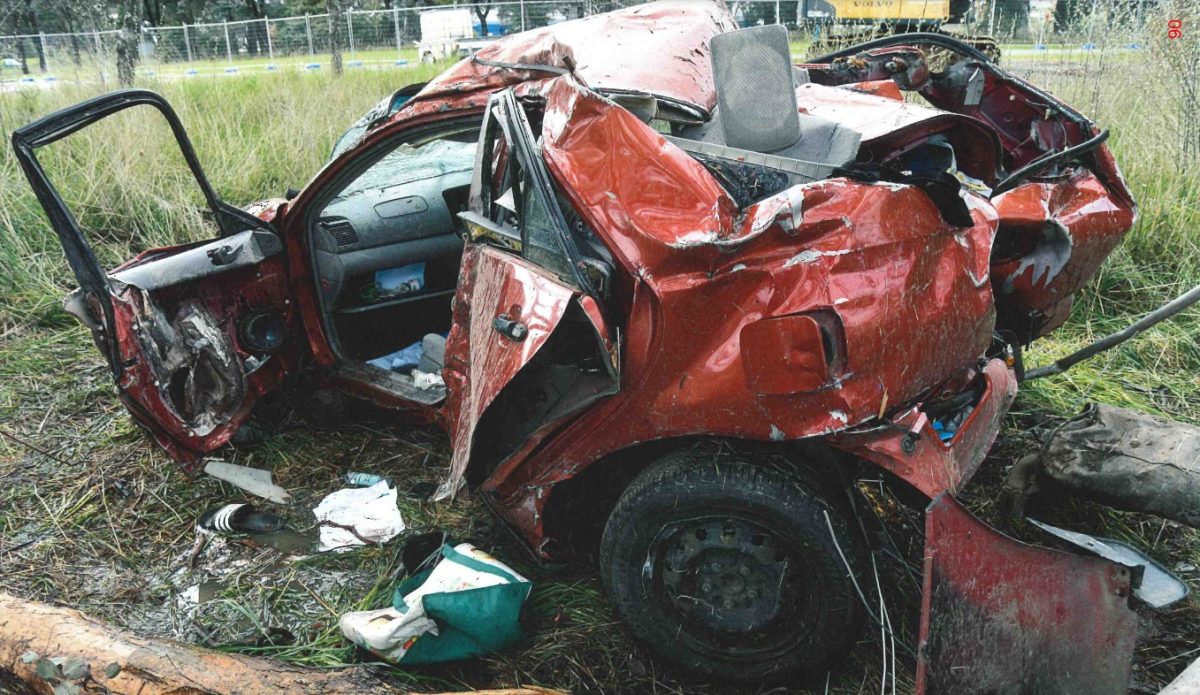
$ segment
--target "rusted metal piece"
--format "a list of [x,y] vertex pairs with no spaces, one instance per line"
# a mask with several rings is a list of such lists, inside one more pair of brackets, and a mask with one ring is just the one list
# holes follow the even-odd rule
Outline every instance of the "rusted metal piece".
[[932,695],[944,694],[1022,692],[1045,694],[1122,693],[1127,689],[1136,637],[1137,616],[1128,606],[1132,580],[1129,568],[1106,560],[1031,546],[1007,537],[978,520],[946,493],[935,499],[927,509],[924,581],[917,678],[917,692]]

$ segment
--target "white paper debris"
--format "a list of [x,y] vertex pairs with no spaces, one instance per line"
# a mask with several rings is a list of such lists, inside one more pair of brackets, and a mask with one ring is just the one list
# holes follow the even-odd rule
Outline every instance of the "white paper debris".
[[327,495],[313,511],[320,526],[318,550],[322,552],[333,550],[342,551],[365,545],[365,541],[384,543],[406,529],[397,505],[397,491],[389,486],[387,481],[381,481],[369,487],[341,489]]
[[427,390],[434,387],[444,387],[444,382],[440,374],[429,373],[414,369],[411,374],[413,381],[415,387],[422,390]]
[[209,475],[229,483],[249,493],[279,504],[286,504],[290,498],[286,490],[274,484],[270,471],[231,464],[214,460],[207,463],[204,470]]

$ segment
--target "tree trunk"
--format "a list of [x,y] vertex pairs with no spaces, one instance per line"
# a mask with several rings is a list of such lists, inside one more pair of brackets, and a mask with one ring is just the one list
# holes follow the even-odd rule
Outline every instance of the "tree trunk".
[[[78,683],[84,693],[138,693],[142,695],[178,695],[182,693],[327,693],[332,695],[355,693],[402,693],[375,678],[364,668],[350,668],[336,671],[310,670],[267,659],[214,651],[172,641],[143,639],[116,629],[73,610],[23,600],[0,592],[0,692],[24,692],[50,695],[57,684]],[[485,692],[495,695],[556,695],[553,691],[531,688]]]
[[18,54],[18,59],[21,65],[22,74],[27,75],[29,74],[28,60],[25,48],[25,39],[19,38],[15,40]]
[[40,71],[44,73],[47,71],[47,63],[43,43],[40,36],[40,31],[36,13],[32,4],[32,0],[25,0],[28,33],[34,35],[31,40],[33,41],[38,58]]
[[342,24],[341,5],[341,0],[327,0],[327,6],[329,29],[329,37],[331,57],[331,66],[335,76],[341,76],[343,72],[341,49],[339,33]]
[[488,15],[489,7],[485,5],[481,6],[475,6],[473,9],[480,22],[481,28],[481,36],[485,38],[489,36],[489,31],[487,19]]
[[139,30],[140,20],[139,12],[140,4],[135,0],[127,0],[121,5],[119,18],[120,32],[117,39],[116,49],[118,80],[123,87],[133,86],[135,69],[138,61],[140,34]]

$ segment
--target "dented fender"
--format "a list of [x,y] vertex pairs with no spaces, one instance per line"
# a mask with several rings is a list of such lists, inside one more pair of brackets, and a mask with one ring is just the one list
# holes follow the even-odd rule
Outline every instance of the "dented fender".
[[917,692],[929,695],[968,693],[1028,693],[1072,695],[1078,693],[1125,693],[1130,675],[1130,661],[1136,641],[1137,616],[1130,608],[1131,576],[1129,568],[1107,560],[1033,546],[1012,539],[982,523],[948,494],[942,494],[927,507],[923,592],[918,655]]

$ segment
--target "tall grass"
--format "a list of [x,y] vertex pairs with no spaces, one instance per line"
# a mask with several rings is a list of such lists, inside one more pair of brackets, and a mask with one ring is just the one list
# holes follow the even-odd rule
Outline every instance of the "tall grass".
[[[1112,132],[1109,144],[1139,204],[1139,218],[1126,239],[1101,269],[1094,282],[1079,295],[1069,324],[1034,346],[1030,361],[1041,362],[1075,349],[1128,323],[1132,319],[1200,283],[1200,148],[1195,124],[1200,121],[1200,107],[1195,92],[1200,70],[1200,6],[1178,2],[1162,4],[1141,22],[1120,5],[1105,5],[1070,38],[1077,50],[1043,57],[1013,56],[1009,68],[1054,93]],[[1077,410],[1086,400],[1101,400],[1200,423],[1200,309],[1194,309],[1127,344],[1079,366],[1066,375],[1025,385],[1022,402],[1061,413]],[[1181,18],[1187,30],[1181,38],[1168,38],[1167,21]],[[1091,50],[1079,50],[1080,42],[1096,46]]]

